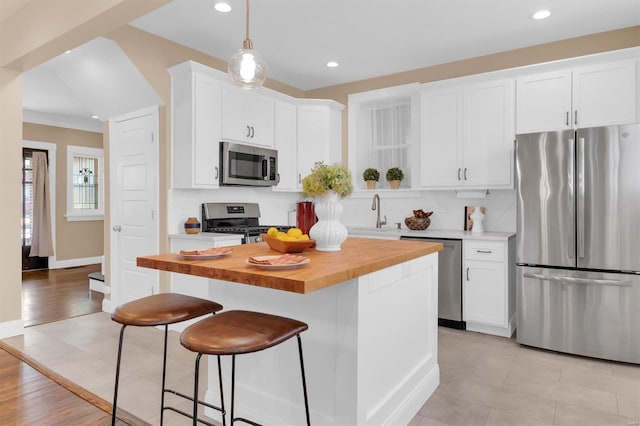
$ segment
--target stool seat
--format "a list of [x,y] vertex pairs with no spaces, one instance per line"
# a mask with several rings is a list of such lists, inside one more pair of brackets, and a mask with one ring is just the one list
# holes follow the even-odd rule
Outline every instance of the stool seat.
[[214,316],[206,318],[187,327],[181,334],[181,344],[186,348],[194,352],[211,355],[234,355],[254,352],[263,350],[281,343],[298,334],[308,329],[308,324],[292,319],[263,313],[237,310],[223,312]]
[[111,317],[113,321],[117,322],[124,325],[141,326],[154,326],[172,324],[192,319],[201,316],[222,310],[222,306],[216,302],[175,293],[160,293],[135,300],[122,305],[116,308]]

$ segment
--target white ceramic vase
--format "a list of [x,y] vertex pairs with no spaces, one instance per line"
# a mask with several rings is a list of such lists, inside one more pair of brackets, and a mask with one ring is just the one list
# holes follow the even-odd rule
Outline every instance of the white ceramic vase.
[[476,206],[473,212],[470,216],[473,222],[472,229],[472,233],[477,233],[484,232],[484,220],[485,216],[482,211],[480,206]]
[[315,197],[314,203],[315,213],[319,220],[311,227],[309,233],[310,237],[316,241],[316,249],[319,251],[337,251],[341,250],[341,244],[346,240],[348,233],[346,227],[339,222],[343,209],[338,194],[333,191],[327,191],[324,195]]

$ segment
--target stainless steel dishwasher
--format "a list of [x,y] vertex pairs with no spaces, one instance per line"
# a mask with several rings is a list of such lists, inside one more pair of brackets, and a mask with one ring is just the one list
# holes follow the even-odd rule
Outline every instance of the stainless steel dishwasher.
[[462,240],[458,239],[443,239],[420,237],[404,236],[400,239],[409,240],[442,243],[444,248],[438,254],[438,325],[458,329],[466,329],[466,324],[463,320],[462,315]]

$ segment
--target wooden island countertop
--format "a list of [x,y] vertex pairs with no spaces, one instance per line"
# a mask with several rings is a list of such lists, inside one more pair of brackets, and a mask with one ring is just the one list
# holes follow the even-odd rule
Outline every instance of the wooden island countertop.
[[281,270],[272,270],[260,269],[245,263],[246,259],[252,256],[277,255],[283,254],[270,249],[266,243],[257,243],[234,246],[231,254],[211,260],[188,260],[174,253],[137,257],[137,266],[234,282],[304,294],[330,286],[388,267],[427,255],[442,250],[442,244],[436,243],[401,240],[383,240],[349,237],[342,246],[342,250],[334,252],[321,252],[310,248],[299,254],[309,257],[310,262],[295,269]]

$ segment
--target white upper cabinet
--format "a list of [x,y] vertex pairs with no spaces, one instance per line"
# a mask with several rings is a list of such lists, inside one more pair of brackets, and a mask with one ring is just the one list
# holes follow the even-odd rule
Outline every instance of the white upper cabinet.
[[172,96],[172,188],[217,188],[219,184],[219,143],[221,136],[221,82],[207,75],[206,68],[190,62],[170,68]]
[[222,90],[222,137],[226,140],[236,141],[274,148],[274,99],[248,90],[225,84]]
[[296,105],[286,102],[277,100],[275,104],[275,147],[278,152],[278,162],[279,184],[273,189],[280,190],[296,190],[298,183],[297,150],[297,109]]
[[638,121],[638,92],[636,61],[628,60],[528,76],[517,79],[517,100],[516,113],[518,134],[568,129],[632,123]]
[[586,128],[607,125],[616,125],[633,123],[637,121],[637,82],[636,61],[625,61],[614,63],[575,69],[573,73],[573,89],[574,127]]
[[548,73],[518,78],[516,85],[517,100],[516,105],[516,125],[518,134],[523,134],[544,131],[551,131],[571,128],[571,71],[560,71],[558,72]]
[[423,93],[421,113],[422,117],[422,136],[420,180],[422,186],[441,186],[452,187],[461,184],[461,170],[459,166],[462,156],[462,91],[455,88],[441,91],[428,91]]
[[341,113],[343,106],[334,101],[314,100],[306,100],[298,106],[297,117],[297,188],[302,189],[301,180],[309,174],[315,163],[321,161],[328,165],[341,162],[342,157],[341,128]]
[[510,188],[513,184],[512,164],[514,132],[514,81],[508,79],[440,89],[423,91],[421,112],[422,122],[421,167],[420,183],[422,188],[433,189],[453,189],[463,187],[467,189]]

